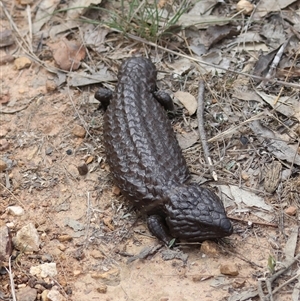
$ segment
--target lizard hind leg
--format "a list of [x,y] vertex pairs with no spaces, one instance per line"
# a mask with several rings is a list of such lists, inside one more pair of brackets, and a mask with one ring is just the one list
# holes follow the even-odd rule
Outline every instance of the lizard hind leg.
[[100,103],[99,107],[98,109],[102,107],[105,111],[110,103],[111,98],[112,100],[113,92],[111,90],[104,88],[101,87],[96,91],[94,96]]
[[168,232],[169,232],[164,220],[160,215],[150,215],[147,220],[148,227],[151,233],[167,245],[169,245],[170,241],[173,239]]

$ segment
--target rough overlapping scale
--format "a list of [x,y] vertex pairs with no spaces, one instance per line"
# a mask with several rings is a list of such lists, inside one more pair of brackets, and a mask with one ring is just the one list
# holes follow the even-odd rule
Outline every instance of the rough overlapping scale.
[[168,190],[167,195],[168,202],[165,206],[168,213],[166,220],[172,235],[190,241],[200,241],[211,238],[227,236],[232,233],[232,226],[226,215],[223,204],[217,195],[208,189],[194,184],[184,184],[182,185],[174,186],[173,188]]
[[[125,61],[121,66],[118,76],[118,85],[114,96],[109,105],[105,114],[104,127],[104,141],[109,165],[116,183],[127,198],[135,202],[137,207],[141,207],[150,214],[156,214],[148,220],[148,227],[155,235],[165,242],[169,240],[168,229],[175,237],[192,241],[201,241],[207,238],[220,237],[232,234],[232,226],[226,215],[222,202],[214,193],[207,189],[191,184],[186,184],[189,175],[186,163],[172,127],[163,108],[155,98],[153,93],[156,88],[156,70],[151,61],[144,58],[132,58]],[[165,228],[164,219],[169,228]]]
[[[137,202],[137,205],[146,207],[149,202],[161,197],[162,190],[167,189],[167,186],[174,182],[183,183],[188,177],[188,170],[183,156],[170,123],[163,108],[154,97],[152,93],[155,89],[156,85],[156,71],[154,65],[150,62],[144,59],[135,58],[134,60],[127,60],[122,66],[119,72],[119,80],[116,92],[109,106],[105,115],[104,130],[104,137],[107,154],[108,162],[114,177],[119,187],[127,197]],[[122,76],[124,70],[126,70],[126,76]],[[144,65],[148,63],[148,67]]]

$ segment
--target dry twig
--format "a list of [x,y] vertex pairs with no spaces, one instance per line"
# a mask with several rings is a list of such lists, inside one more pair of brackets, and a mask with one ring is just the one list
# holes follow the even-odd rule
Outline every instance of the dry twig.
[[[272,291],[272,283],[280,276],[284,273],[296,262],[300,260],[300,253],[296,256],[286,264],[285,268],[282,269],[277,272],[270,277],[264,280],[261,280],[258,283],[258,288],[259,294],[261,301],[274,301],[273,295],[277,292],[283,287],[288,284],[292,281],[299,277],[299,274],[298,274],[294,276],[284,283]],[[263,281],[265,282],[268,290],[268,294],[266,295],[263,294],[262,285]]]
[[198,129],[201,143],[205,160],[209,167],[210,172],[214,180],[217,181],[217,176],[212,164],[212,161],[210,155],[205,131],[204,126],[204,93],[205,87],[204,82],[205,81],[201,80],[199,81],[198,102],[197,114],[198,124]]
[[17,301],[16,296],[15,290],[15,286],[13,278],[13,276],[11,268],[11,255],[9,258],[9,266],[8,270],[7,268],[5,268],[9,275],[11,288],[11,292],[13,301]]
[[[263,222],[255,221],[251,221],[252,224],[262,225],[264,226],[268,226],[276,228],[278,228],[278,225],[276,224]],[[235,220],[240,222],[247,223],[247,225],[250,221],[245,220],[238,218],[230,216],[228,216],[231,220]]]

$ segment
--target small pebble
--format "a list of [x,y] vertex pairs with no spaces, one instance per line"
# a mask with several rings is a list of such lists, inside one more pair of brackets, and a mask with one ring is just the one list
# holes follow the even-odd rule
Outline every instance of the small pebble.
[[48,300],[47,296],[49,292],[49,290],[44,290],[41,294],[41,300],[44,301],[48,301],[49,299]]
[[84,138],[86,134],[86,131],[82,126],[78,125],[74,125],[76,126],[72,129],[74,130],[72,131],[75,136],[80,138]]
[[10,96],[7,92],[7,94],[3,93],[0,93],[0,104],[7,104],[10,100]]
[[245,136],[241,136],[240,139],[241,143],[244,145],[248,144],[249,141],[247,137]]
[[104,255],[98,250],[95,249],[91,251],[90,254],[93,258],[98,259],[104,259]]
[[240,273],[239,272],[237,266],[234,264],[228,263],[230,264],[222,264],[220,267],[220,271],[223,275],[236,276]]
[[15,58],[14,64],[17,69],[18,70],[19,70],[30,67],[31,63],[31,60],[29,58],[25,57],[20,57],[16,59]]
[[41,257],[42,261],[45,262],[52,262],[53,259],[51,255],[49,254],[43,254]]
[[92,156],[88,156],[88,157],[85,161],[86,164],[90,164],[92,161],[93,163],[94,157]]
[[250,177],[245,171],[242,171],[241,174],[241,176],[244,181],[248,181]]
[[24,283],[20,283],[22,284],[18,284],[17,287],[20,288],[25,288],[27,285]]
[[103,219],[103,223],[112,231],[114,231],[114,225],[112,223],[112,218],[110,217],[104,217]]
[[215,242],[209,241],[204,241],[201,245],[200,251],[205,254],[209,256],[214,257],[218,256],[219,253],[218,246]]
[[10,229],[13,229],[15,226],[16,225],[12,222],[8,222],[7,224],[6,222],[6,226]]
[[8,149],[9,148],[9,144],[7,140],[5,139],[0,139],[0,151],[4,151]]
[[234,288],[241,288],[245,286],[246,281],[243,279],[235,279],[232,285]]
[[33,223],[29,223],[21,228],[21,229],[17,231],[16,236],[13,237],[13,242],[14,246],[17,250],[21,250],[27,252],[37,252],[39,249],[40,244],[39,235]]
[[116,268],[112,268],[112,269],[104,273],[94,272],[90,274],[93,279],[98,279],[103,283],[107,285],[114,286],[119,285],[121,279],[120,278],[120,270]]
[[58,240],[61,242],[70,241],[74,238],[72,236],[68,235],[62,235],[58,237]]
[[297,211],[297,208],[295,206],[292,206],[288,207],[285,211],[286,214],[290,216],[292,216],[296,215]]
[[57,275],[57,272],[56,263],[52,262],[50,263],[44,263],[37,266],[31,266],[29,271],[31,275],[40,277],[44,278],[49,277],[53,277]]
[[198,282],[202,281],[204,277],[202,276],[204,275],[193,275],[192,278],[193,283],[194,282]]
[[37,291],[34,289],[26,286],[27,287],[20,288],[21,287],[17,287],[21,289],[19,289],[16,293],[16,296],[18,301],[33,301],[35,300],[37,295]]
[[48,147],[45,151],[46,156],[47,155],[51,155],[53,151],[54,150],[50,147]]
[[61,258],[63,258],[62,254],[63,255],[62,251],[60,251],[58,247],[55,247],[51,249],[51,252],[54,257],[57,256],[62,256]]
[[61,250],[63,252],[68,248],[64,245],[63,244],[59,244],[58,246],[59,250]]
[[0,65],[5,65],[5,64],[13,62],[15,58],[11,55],[9,54],[5,55],[0,57]]
[[37,284],[33,287],[38,291],[36,292],[40,293],[45,290],[45,287],[40,284]]
[[22,207],[18,206],[9,206],[8,208],[7,206],[7,210],[6,208],[7,213],[15,216],[19,216],[24,214],[24,209]]
[[46,83],[46,90],[49,92],[55,91],[57,88],[57,86],[55,82],[50,80],[47,80]]
[[81,271],[79,270],[74,270],[73,273],[74,276],[77,276],[81,274]]
[[117,186],[113,186],[112,191],[113,194],[117,196],[121,195],[121,191]]
[[72,150],[70,149],[69,148],[66,152],[67,155],[72,155]]
[[4,162],[4,161],[0,159],[0,172],[6,170],[7,166],[6,162]]
[[0,128],[0,138],[3,138],[7,135],[8,131],[8,130],[4,128]]
[[34,2],[34,0],[20,0],[20,4],[23,5],[32,5]]
[[61,295],[59,291],[56,287],[52,287],[50,291],[48,292],[47,296],[47,300],[50,301],[65,301],[66,299],[62,294]]
[[64,288],[65,293],[68,295],[72,295],[73,293],[72,288],[69,286],[65,285]]
[[81,164],[77,166],[77,169],[80,175],[82,176],[87,174],[88,172],[88,168],[85,162],[82,162]]
[[98,286],[97,288],[97,292],[100,293],[105,294],[107,291],[107,286],[104,284],[100,284],[99,288]]

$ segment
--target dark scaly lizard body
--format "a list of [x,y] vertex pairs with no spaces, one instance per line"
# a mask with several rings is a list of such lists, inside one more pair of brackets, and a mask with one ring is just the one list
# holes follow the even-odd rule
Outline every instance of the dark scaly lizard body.
[[232,234],[232,226],[226,215],[222,202],[217,195],[208,189],[201,187],[196,184],[188,183],[189,173],[186,163],[172,127],[162,106],[168,108],[172,107],[170,98],[162,92],[156,92],[156,69],[153,63],[148,59],[140,57],[134,57],[124,61],[119,70],[117,87],[109,103],[107,101],[108,97],[99,90],[94,96],[107,107],[104,119],[104,142],[109,166],[115,181],[125,197],[134,202],[135,206],[148,213],[148,227],[153,234],[166,243],[173,237],[189,241],[202,241],[206,239],[223,237]]

